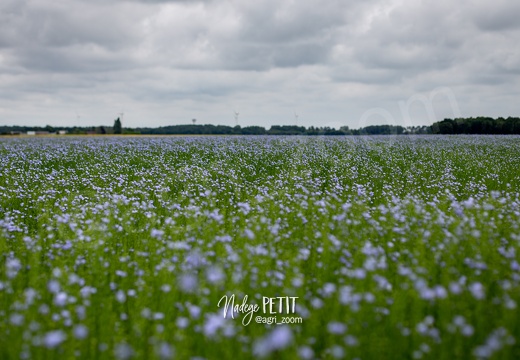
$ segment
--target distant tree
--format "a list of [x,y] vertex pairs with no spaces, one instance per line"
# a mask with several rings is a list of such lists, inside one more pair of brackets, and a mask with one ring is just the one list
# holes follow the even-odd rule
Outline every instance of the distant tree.
[[137,129],[127,128],[126,128],[123,130],[123,134],[127,134],[138,135],[142,133]]
[[349,135],[352,134],[352,133],[348,126],[342,126],[341,128],[340,126],[340,131],[342,131],[345,135]]
[[512,126],[512,133],[515,134],[520,134],[520,118],[516,117],[517,118],[513,118],[509,117],[506,121],[511,121],[513,125]]
[[122,134],[122,125],[119,117],[115,120],[114,124],[113,129],[114,134]]
[[387,125],[372,125],[374,126],[369,126],[359,129],[361,135],[399,135],[404,133],[405,129],[405,128],[401,126]]
[[245,135],[262,135],[266,134],[266,130],[264,127],[256,126],[248,126],[241,129],[241,133]]
[[69,132],[71,134],[80,134],[84,133],[84,130],[81,128],[77,127],[73,127]]
[[515,118],[509,117],[505,119],[502,117],[495,119],[488,117],[472,117],[470,118],[444,119],[443,121],[434,123],[430,129],[432,133],[437,134],[520,134],[520,118]]
[[285,125],[281,126],[277,125],[273,125],[267,132],[267,134],[274,135],[302,135],[306,133],[306,128],[302,126],[289,126]]
[[453,120],[450,119],[446,119],[439,123],[439,130],[440,134],[453,134]]

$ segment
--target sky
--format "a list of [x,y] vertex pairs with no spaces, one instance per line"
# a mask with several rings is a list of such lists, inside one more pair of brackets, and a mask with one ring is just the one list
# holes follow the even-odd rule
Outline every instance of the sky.
[[444,118],[479,116],[520,116],[520,2],[516,0],[473,1],[423,0],[200,0],[0,0],[0,125],[61,126],[86,126],[111,125],[122,112],[123,127],[152,127],[191,123],[194,118],[198,124],[235,125],[235,110],[241,126],[301,125],[356,128],[378,124],[411,126],[428,125]]

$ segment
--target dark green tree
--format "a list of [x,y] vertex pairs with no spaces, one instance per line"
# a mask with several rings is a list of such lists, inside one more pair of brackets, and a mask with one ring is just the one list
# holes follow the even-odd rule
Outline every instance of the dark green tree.
[[445,119],[439,123],[439,130],[440,134],[453,134],[453,123],[454,121],[450,119]]
[[117,118],[114,123],[113,130],[114,134],[122,134],[122,126],[120,118]]
[[44,128],[44,132],[45,131],[51,132],[49,133],[55,132],[55,131],[54,127],[53,127],[49,125],[48,125]]

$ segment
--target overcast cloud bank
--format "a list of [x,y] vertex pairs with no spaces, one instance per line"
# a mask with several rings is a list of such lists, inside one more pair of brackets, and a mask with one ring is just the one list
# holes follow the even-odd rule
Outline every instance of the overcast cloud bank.
[[512,0],[480,1],[388,1],[370,0],[362,2],[348,0],[250,1],[40,0],[3,0],[0,4],[0,122],[4,124],[69,126],[111,124],[120,112],[124,112],[124,125],[135,127],[190,123],[193,117],[200,123],[234,125],[234,109],[240,112],[239,121],[242,126],[284,124],[357,127],[376,124],[423,125],[446,117],[463,116],[519,116],[520,24],[515,15],[520,13],[520,3]]

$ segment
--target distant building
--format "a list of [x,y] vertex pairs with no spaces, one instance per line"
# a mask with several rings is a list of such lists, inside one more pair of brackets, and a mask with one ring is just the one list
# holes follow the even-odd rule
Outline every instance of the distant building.
[[60,130],[56,133],[59,135],[66,135],[68,133],[67,130]]
[[12,131],[11,130],[10,135],[20,135],[23,133],[19,131]]
[[36,135],[48,135],[51,133],[48,131],[27,131],[27,135],[33,136]]

